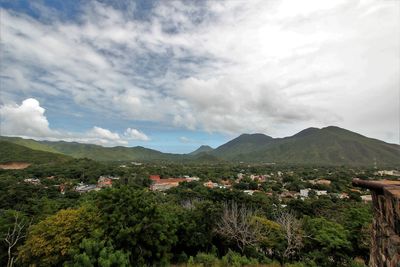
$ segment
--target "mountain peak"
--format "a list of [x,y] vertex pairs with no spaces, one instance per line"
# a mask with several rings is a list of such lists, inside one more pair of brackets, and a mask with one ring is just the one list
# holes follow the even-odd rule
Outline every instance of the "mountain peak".
[[320,131],[320,129],[315,127],[310,127],[308,128],[307,128],[301,131],[294,135],[292,136],[297,137],[302,137],[310,135],[315,133],[319,131]]
[[206,153],[210,152],[214,150],[213,148],[207,145],[201,145],[199,148],[194,151],[188,154],[191,155],[196,155],[202,153]]

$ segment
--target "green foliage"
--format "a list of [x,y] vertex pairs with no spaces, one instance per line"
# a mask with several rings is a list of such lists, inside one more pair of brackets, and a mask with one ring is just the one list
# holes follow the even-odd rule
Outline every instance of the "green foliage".
[[263,217],[257,216],[253,218],[253,223],[257,223],[261,225],[261,232],[262,236],[260,238],[260,248],[265,252],[271,255],[278,257],[282,252],[285,248],[285,238],[282,230],[280,225],[273,221],[267,219]]
[[78,246],[83,238],[89,236],[92,231],[98,226],[98,217],[96,213],[84,207],[77,209],[72,209],[62,210],[35,225],[30,228],[26,242],[19,249],[19,260],[25,264],[35,264],[41,266],[59,265],[68,258],[68,252]]
[[219,261],[217,256],[213,254],[210,254],[199,252],[194,259],[194,263],[199,264],[201,264],[201,266],[208,267],[217,266]]
[[229,266],[238,267],[243,266],[254,265],[258,264],[258,261],[255,259],[249,259],[245,256],[240,255],[240,254],[233,251],[229,249],[228,253],[224,256],[222,257],[221,264],[223,266]]
[[129,261],[129,255],[120,250],[115,250],[111,244],[106,244],[105,240],[100,241],[96,239],[83,239],[79,246],[79,251],[75,251],[71,252],[73,260],[64,264],[65,267],[92,267],[96,266],[103,267],[121,267],[130,266]]
[[104,190],[98,194],[97,204],[102,216],[102,229],[104,230],[105,236],[115,244],[116,249],[121,249],[130,253],[130,260],[139,264],[155,264],[165,262],[170,258],[169,252],[172,246],[177,241],[176,234],[177,224],[175,216],[167,205],[162,205],[162,198],[153,193],[142,190],[137,190],[127,187],[123,187],[116,189]]
[[307,237],[306,245],[310,251],[309,256],[317,263],[326,266],[337,266],[349,260],[349,256],[352,249],[351,243],[348,239],[348,231],[341,225],[323,218],[311,218],[307,217],[305,221],[304,226],[308,239]]

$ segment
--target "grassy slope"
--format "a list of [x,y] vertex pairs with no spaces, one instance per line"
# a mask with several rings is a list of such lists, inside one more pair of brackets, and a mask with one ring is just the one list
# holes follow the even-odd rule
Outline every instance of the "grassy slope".
[[19,162],[38,163],[38,164],[42,163],[46,163],[67,161],[70,157],[64,155],[58,154],[42,151],[34,150],[24,146],[5,141],[0,141],[0,163],[15,162]]
[[18,137],[8,137],[0,136],[0,141],[5,141],[20,145],[26,147],[30,148],[30,149],[42,151],[54,153],[60,153],[53,148],[44,144],[43,144],[38,141],[30,139],[25,139]]

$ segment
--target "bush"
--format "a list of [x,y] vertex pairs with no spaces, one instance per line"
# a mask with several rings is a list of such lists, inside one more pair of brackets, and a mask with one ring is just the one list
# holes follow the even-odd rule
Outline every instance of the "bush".
[[285,264],[285,267],[306,267],[306,264],[301,262],[294,262],[296,263]]
[[238,267],[246,265],[254,265],[258,264],[258,261],[255,259],[249,259],[245,256],[241,256],[239,253],[233,252],[233,251],[229,249],[228,253],[222,258],[222,266],[231,266]]
[[218,262],[219,262],[218,258],[213,254],[202,253],[198,253],[194,259],[194,263],[199,264],[201,264],[201,266],[208,267],[218,266]]

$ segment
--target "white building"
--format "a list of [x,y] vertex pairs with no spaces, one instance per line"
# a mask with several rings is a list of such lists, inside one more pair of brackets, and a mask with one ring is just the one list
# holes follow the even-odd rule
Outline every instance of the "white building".
[[301,189],[300,192],[300,197],[305,198],[307,198],[311,189],[309,188],[307,189]]

